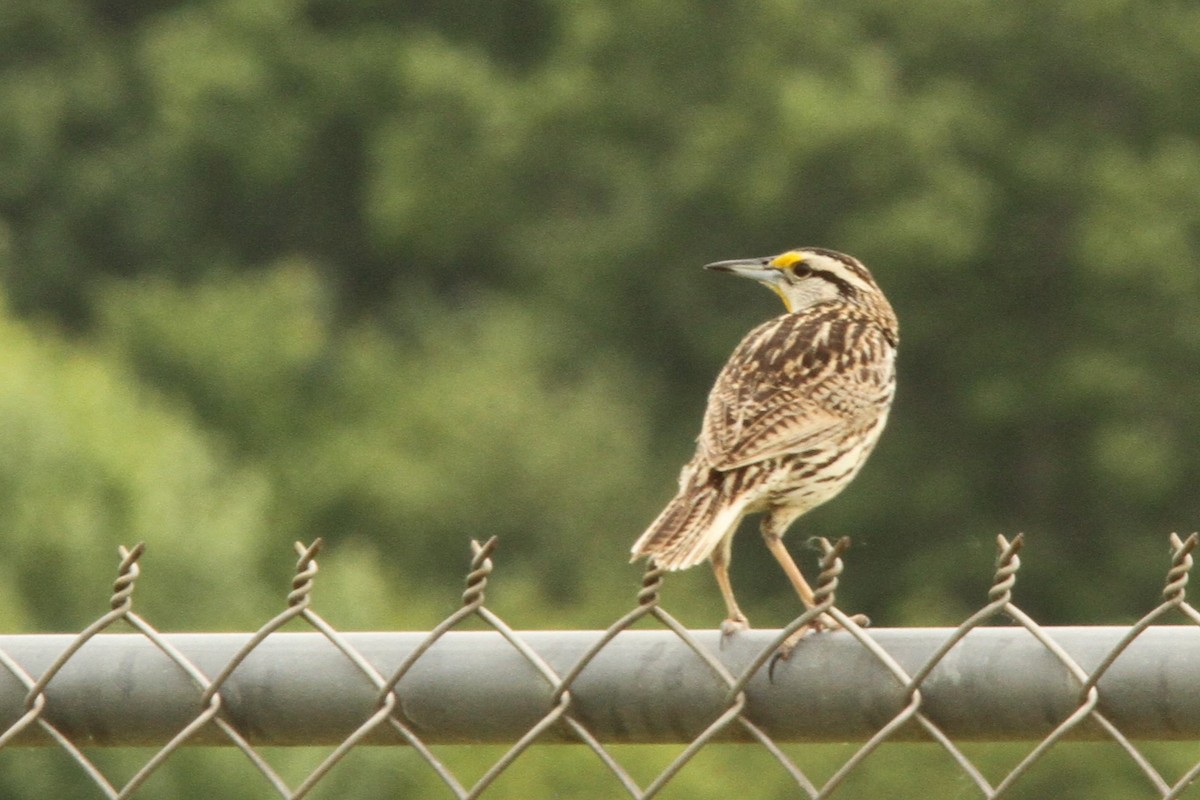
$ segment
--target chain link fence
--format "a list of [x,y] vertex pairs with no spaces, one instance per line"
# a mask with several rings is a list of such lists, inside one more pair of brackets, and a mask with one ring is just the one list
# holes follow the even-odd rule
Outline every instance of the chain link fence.
[[[535,747],[572,742],[592,752],[611,782],[610,796],[655,797],[705,748],[733,742],[761,748],[785,771],[800,797],[829,798],[887,742],[925,741],[943,750],[976,798],[1007,797],[1048,751],[1068,740],[1107,740],[1136,768],[1148,797],[1180,798],[1200,772],[1200,763],[1167,775],[1145,753],[1146,740],[1200,740],[1200,615],[1184,598],[1197,536],[1170,535],[1171,560],[1160,604],[1130,627],[1051,628],[1039,625],[1012,601],[1022,539],[998,537],[996,569],[986,604],[955,629],[867,629],[834,606],[847,541],[816,540],[822,551],[816,606],[779,631],[747,631],[725,639],[716,631],[689,631],[660,604],[661,571],[647,570],[634,608],[603,631],[516,631],[484,604],[496,540],[472,544],[473,554],[461,608],[427,633],[341,633],[309,605],[321,542],[297,546],[299,558],[285,610],[252,634],[164,634],[133,611],[132,598],[144,547],[123,548],[110,610],[77,635],[0,635],[0,748],[57,747],[67,754],[104,798],[132,797],[161,766],[186,746],[219,745],[236,748],[259,773],[266,795],[297,799],[309,795],[354,748],[364,745],[406,745],[456,798],[480,798],[511,765]],[[505,751],[474,782],[464,781],[432,748],[440,744],[503,743]],[[853,749],[833,773],[818,780],[785,752],[785,742],[854,742]],[[614,745],[674,743],[683,748],[651,780],[639,782],[614,753]],[[331,746],[331,750],[300,782],[290,785],[261,752],[270,746]],[[967,742],[1028,741],[1031,749],[1004,774],[991,780],[965,750]],[[127,781],[113,781],[85,749],[152,747],[152,753]],[[820,614],[830,614],[844,629],[805,637],[787,659],[779,658],[781,644]],[[282,632],[280,628],[301,619],[312,632]],[[489,630],[456,630],[470,620],[481,620]],[[1169,615],[1183,625],[1156,625]],[[123,623],[134,633],[109,632]]]

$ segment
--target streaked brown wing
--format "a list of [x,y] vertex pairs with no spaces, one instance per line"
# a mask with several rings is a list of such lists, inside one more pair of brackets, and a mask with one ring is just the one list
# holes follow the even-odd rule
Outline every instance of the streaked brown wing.
[[878,398],[871,386],[886,386],[890,379],[890,346],[879,332],[863,318],[846,315],[843,308],[838,313],[782,316],[757,327],[742,341],[712,387],[699,442],[710,464],[723,471],[773,457],[817,447],[866,415],[877,414]]

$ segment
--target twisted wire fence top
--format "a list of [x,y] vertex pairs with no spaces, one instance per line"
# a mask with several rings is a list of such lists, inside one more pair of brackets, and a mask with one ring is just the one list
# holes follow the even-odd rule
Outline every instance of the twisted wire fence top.
[[814,600],[820,606],[828,599],[832,601],[838,585],[838,580],[844,569],[841,557],[850,547],[851,541],[849,537],[843,535],[836,543],[831,545],[827,539],[819,538],[815,540],[822,552],[819,564],[820,572],[814,594]]
[[492,536],[482,544],[475,540],[471,540],[472,557],[470,569],[466,581],[466,587],[462,596],[463,605],[474,607],[482,605],[486,589],[487,581],[491,574],[493,566],[490,556],[498,544],[498,537]]
[[1192,533],[1184,540],[1180,540],[1178,533],[1171,533],[1169,538],[1172,554],[1171,566],[1168,572],[1166,585],[1163,590],[1163,596],[1165,600],[1176,603],[1182,603],[1186,596],[1186,589],[1193,563],[1191,554],[1200,538],[1197,533]]
[[121,545],[118,549],[121,560],[118,569],[118,575],[113,585],[113,593],[110,603],[110,609],[128,608],[131,604],[131,598],[135,582],[140,573],[140,569],[137,562],[145,551],[145,542],[139,542],[130,550]]
[[292,580],[292,589],[287,598],[287,604],[289,608],[308,605],[318,568],[316,557],[323,546],[322,538],[317,538],[310,545],[306,546],[299,542],[293,544],[298,556],[295,573]]
[[[616,791],[635,798],[654,797],[673,785],[702,751],[728,741],[758,746],[802,797],[854,796],[848,783],[871,769],[871,755],[891,742],[932,741],[979,798],[1009,797],[1062,741],[1103,739],[1124,755],[1147,797],[1183,797],[1200,772],[1195,754],[1181,767],[1154,763],[1141,739],[1200,739],[1200,698],[1183,688],[1200,680],[1200,616],[1185,598],[1198,534],[1183,538],[1173,533],[1161,604],[1124,628],[1049,628],[1038,624],[1013,601],[1024,536],[997,536],[995,570],[984,605],[955,629],[872,629],[834,605],[851,540],[819,540],[815,605],[779,631],[747,631],[731,635],[685,628],[661,603],[665,571],[651,566],[643,573],[632,608],[601,632],[517,631],[485,604],[498,540],[474,541],[460,607],[427,633],[341,633],[311,608],[322,541],[296,545],[297,561],[282,611],[251,634],[162,634],[132,609],[145,546],[121,547],[109,610],[74,636],[0,636],[0,754],[20,755],[28,745],[57,747],[103,797],[132,797],[185,746],[221,744],[239,751],[273,796],[300,798],[313,792],[363,744],[402,744],[454,798],[481,797],[538,743],[573,743],[583,747]],[[298,780],[289,780],[262,755],[264,744],[323,743],[332,748]],[[155,752],[120,782],[99,767],[82,745],[152,744]],[[506,750],[469,781],[434,748],[464,741],[505,742]],[[618,742],[668,742],[683,746],[664,764],[640,778],[611,748]],[[968,753],[966,742],[989,739],[1028,740],[1033,745],[998,775]],[[820,777],[787,741],[856,741],[840,764]],[[804,635],[825,618],[843,630]],[[482,621],[487,630],[455,631],[469,617]],[[1186,626],[1151,626],[1173,612]],[[305,623],[308,633],[279,630],[293,619]],[[134,633],[108,633],[118,623]],[[649,618],[655,629],[633,626]]]
[[1010,542],[1000,533],[997,537],[997,544],[999,551],[996,561],[996,570],[992,586],[989,591],[989,601],[994,602],[1006,602],[1011,599],[1011,593],[1016,581],[1016,575],[1020,568],[1020,559],[1018,554],[1024,543],[1024,534],[1017,534]]

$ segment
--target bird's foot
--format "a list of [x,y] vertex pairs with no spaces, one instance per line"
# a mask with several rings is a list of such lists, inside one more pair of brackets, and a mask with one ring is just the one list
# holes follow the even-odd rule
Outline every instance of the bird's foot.
[[[827,613],[823,613],[815,620],[809,624],[814,632],[825,630],[839,630],[845,627],[838,621]],[[848,616],[848,618],[853,624],[859,627],[868,627],[871,621],[867,615],[860,613]],[[802,632],[806,628],[801,628]]]
[[745,616],[739,613],[738,615],[725,619],[721,624],[720,629],[722,635],[720,641],[722,648],[726,641],[735,634],[742,631],[748,630],[750,627],[748,620]]
[[[799,628],[783,641],[771,659],[768,670],[768,676],[769,680],[773,679],[773,672],[779,661],[789,659],[793,651],[801,640],[812,634],[828,630],[837,630],[845,627],[828,613],[823,613]],[[849,616],[849,620],[855,625],[861,627],[866,627],[870,625],[869,617],[862,613]]]

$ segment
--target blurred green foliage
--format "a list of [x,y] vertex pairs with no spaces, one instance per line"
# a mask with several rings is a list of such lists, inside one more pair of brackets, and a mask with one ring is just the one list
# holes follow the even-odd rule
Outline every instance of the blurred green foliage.
[[[471,537],[502,536],[492,604],[517,627],[601,627],[632,604],[640,570],[624,564],[628,546],[671,493],[676,470],[689,454],[710,380],[741,334],[778,309],[769,294],[697,270],[705,262],[811,244],[851,251],[871,266],[902,318],[900,389],[890,428],[872,461],[847,494],[799,522],[792,537],[853,535],[842,605],[887,624],[954,624],[983,601],[995,532],[1029,535],[1020,602],[1043,622],[1121,622],[1153,604],[1165,565],[1165,533],[1195,528],[1200,510],[1200,103],[1200,7],[1162,0],[981,3],[964,0],[720,3],[496,0],[486,4],[312,0],[11,0],[0,17],[0,523],[9,545],[0,568],[0,617],[6,630],[78,630],[103,609],[119,543],[149,542],[137,607],[164,629],[252,628],[281,603],[295,539],[328,539],[316,603],[339,627],[428,627],[454,607]],[[751,532],[739,541],[733,577],[753,621],[778,626],[797,611],[786,584]],[[0,796],[73,796],[71,768],[5,756]],[[582,796],[589,790],[544,756],[500,783],[496,797]],[[681,776],[675,796],[716,797],[762,770],[719,752]],[[706,570],[673,576],[664,598],[690,625],[712,626],[722,611]],[[1063,755],[1028,798],[1093,779],[1087,797],[1132,796],[1086,756]],[[396,786],[395,757],[370,753],[325,795]],[[192,757],[155,780],[170,797],[210,796],[214,767]],[[924,779],[916,757],[886,774],[887,796]],[[758,796],[791,796],[782,774]]]

